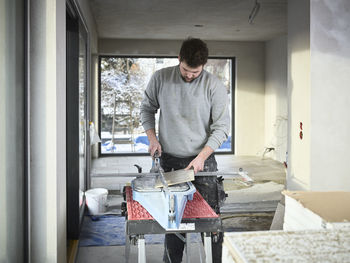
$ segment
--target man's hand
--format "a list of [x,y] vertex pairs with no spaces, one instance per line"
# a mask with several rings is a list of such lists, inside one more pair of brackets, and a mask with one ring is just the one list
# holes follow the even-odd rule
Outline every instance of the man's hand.
[[193,168],[194,170],[195,175],[196,173],[203,170],[205,161],[214,151],[211,147],[207,146],[206,145],[193,161],[184,169],[187,170]]
[[185,169],[186,170],[188,170],[192,168],[194,169],[194,173],[196,174],[197,172],[202,171],[204,167],[204,163],[206,159],[202,158],[201,156],[197,155],[198,156],[194,159],[192,161]]
[[157,150],[160,157],[161,155],[161,146],[157,139],[150,141],[149,149],[148,150],[151,156],[155,156],[154,155]]
[[160,157],[162,151],[161,149],[161,146],[156,136],[155,131],[154,129],[150,129],[146,131],[147,136],[150,144],[149,143],[149,148],[148,150],[151,156],[155,156],[154,155],[157,150]]

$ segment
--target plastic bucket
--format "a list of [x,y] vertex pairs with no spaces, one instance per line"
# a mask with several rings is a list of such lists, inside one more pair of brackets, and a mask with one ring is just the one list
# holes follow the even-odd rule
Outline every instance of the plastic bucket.
[[86,200],[88,209],[90,214],[93,215],[101,214],[106,212],[107,200],[108,190],[103,188],[95,188],[89,190],[85,192]]

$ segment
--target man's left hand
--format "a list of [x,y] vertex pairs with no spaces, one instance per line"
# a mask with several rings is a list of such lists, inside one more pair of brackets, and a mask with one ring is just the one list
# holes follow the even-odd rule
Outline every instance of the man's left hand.
[[202,150],[197,156],[196,158],[192,160],[190,164],[184,169],[187,170],[193,168],[194,170],[195,175],[196,173],[203,170],[204,168],[204,164],[205,160],[215,151],[212,148],[206,145]]
[[194,169],[194,173],[196,174],[198,172],[203,170],[204,166],[205,159],[204,159],[200,156],[199,155],[194,159],[193,159],[191,163],[184,169],[187,170],[188,170],[192,168]]

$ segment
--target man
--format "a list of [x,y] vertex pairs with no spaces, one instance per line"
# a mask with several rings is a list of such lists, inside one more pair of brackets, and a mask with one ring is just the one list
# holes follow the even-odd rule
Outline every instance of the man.
[[[154,73],[146,89],[141,107],[141,114],[142,124],[150,141],[149,150],[152,157],[157,150],[161,155],[161,165],[165,172],[180,169],[194,169],[195,174],[200,171],[217,172],[217,165],[213,152],[227,139],[229,128],[228,98],[226,89],[218,78],[203,69],[208,59],[208,48],[202,40],[188,37],[182,44],[179,56],[179,65],[162,69]],[[194,183],[197,189],[212,208],[219,214],[220,206],[225,196],[222,185],[222,179],[211,176],[196,176]],[[165,245],[164,262],[181,262],[184,244],[176,235],[167,234],[165,238]],[[218,233],[212,240],[213,262],[221,262],[222,233]],[[159,125],[159,141],[155,132],[155,114],[160,108]]]

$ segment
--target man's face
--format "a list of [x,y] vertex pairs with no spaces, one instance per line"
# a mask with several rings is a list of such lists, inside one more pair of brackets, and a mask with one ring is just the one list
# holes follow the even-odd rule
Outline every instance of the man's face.
[[180,62],[179,66],[182,78],[187,82],[190,82],[197,78],[199,76],[203,69],[203,65],[200,66],[195,68],[189,67],[185,61],[180,61]]

